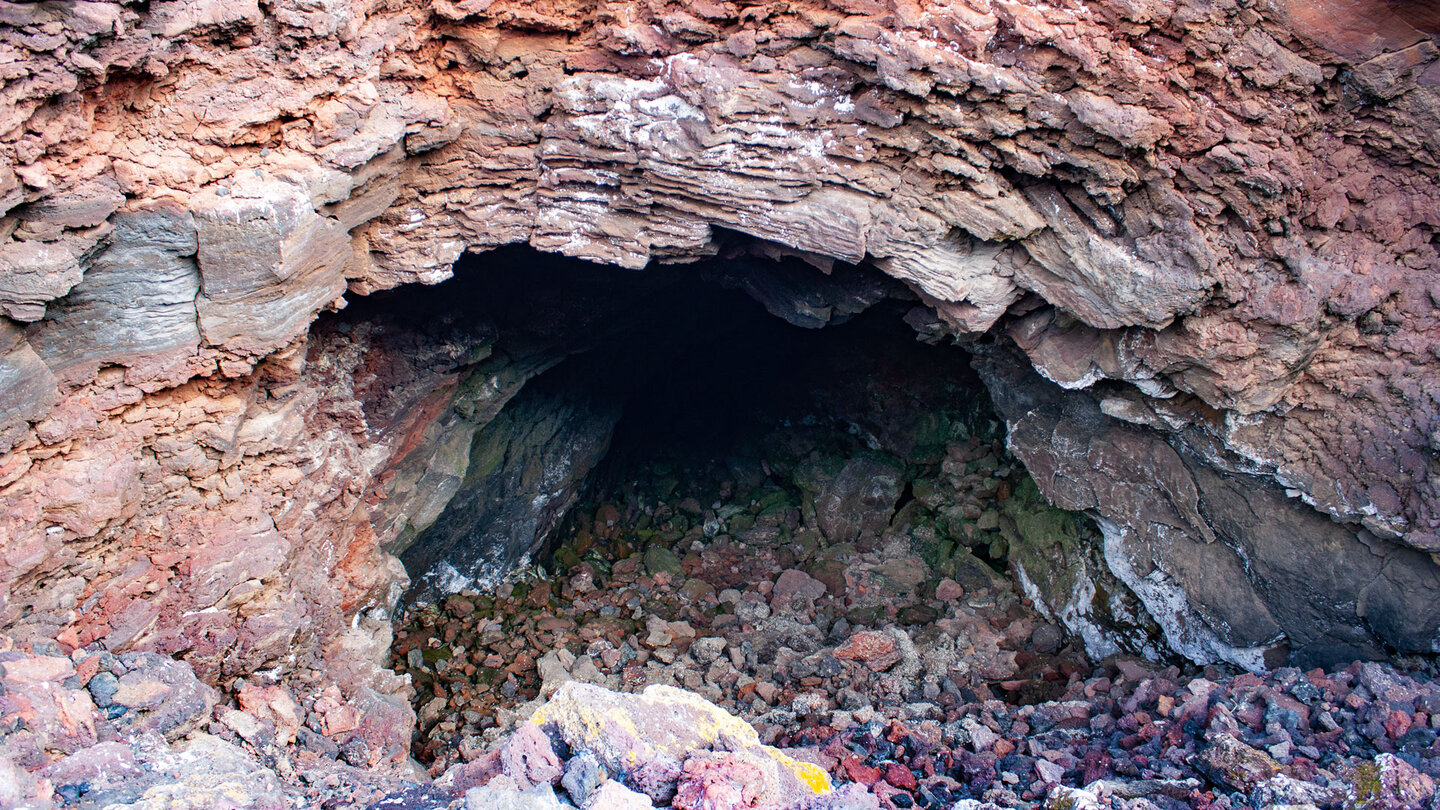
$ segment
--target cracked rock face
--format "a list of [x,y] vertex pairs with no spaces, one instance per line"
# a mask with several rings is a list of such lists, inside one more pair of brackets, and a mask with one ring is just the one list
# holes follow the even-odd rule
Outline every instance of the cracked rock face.
[[[928,335],[995,335],[1003,377],[1029,362],[1052,398],[1083,405],[1009,412],[1013,445],[1050,499],[1108,522],[1106,558],[1146,601],[1177,649],[1257,667],[1281,648],[1437,651],[1435,552],[1440,551],[1439,263],[1440,57],[1435,13],[1423,2],[1096,2],[839,0],[777,4],[440,0],[430,3],[156,1],[149,4],[11,4],[0,18],[6,69],[0,83],[0,622],[65,642],[183,654],[207,677],[321,656],[347,690],[384,689],[370,669],[388,640],[383,619],[404,578],[387,548],[407,526],[385,503],[393,488],[434,471],[437,420],[484,399],[462,385],[448,343],[398,346],[369,331],[306,335],[311,321],[343,295],[444,280],[460,254],[515,243],[628,268],[711,256],[721,235],[735,231],[817,264],[870,262],[907,285],[935,313]],[[1361,560],[1365,583],[1318,585],[1282,611],[1321,560]],[[1110,490],[1117,469],[1137,478],[1134,490]]]

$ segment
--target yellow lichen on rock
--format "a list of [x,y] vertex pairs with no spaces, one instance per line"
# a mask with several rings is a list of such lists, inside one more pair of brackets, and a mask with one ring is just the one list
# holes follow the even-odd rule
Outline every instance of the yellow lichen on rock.
[[692,754],[716,750],[748,752],[774,762],[773,778],[777,782],[801,786],[813,794],[827,793],[833,788],[825,771],[814,764],[798,761],[778,749],[761,744],[754,727],[689,691],[663,685],[651,685],[639,694],[624,694],[573,681],[565,683],[546,703],[531,715],[529,722],[541,728],[554,731],[570,748],[590,750],[609,766],[626,770],[659,758],[680,765]]
[[775,751],[776,755],[786,761],[798,777],[817,794],[829,793],[833,789],[828,775],[823,768],[813,763],[796,760],[767,746],[767,751]]

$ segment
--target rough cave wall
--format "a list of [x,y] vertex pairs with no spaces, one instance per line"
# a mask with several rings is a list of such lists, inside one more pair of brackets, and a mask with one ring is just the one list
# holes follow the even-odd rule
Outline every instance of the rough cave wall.
[[[311,339],[306,326],[347,289],[363,293],[448,275],[461,253],[522,241],[549,251],[635,268],[708,255],[718,226],[814,256],[855,262],[866,259],[911,285],[957,335],[994,330],[1062,388],[1116,391],[1098,401],[1109,425],[1185,458],[1170,474],[1177,492],[1207,486],[1207,470],[1280,494],[1278,504],[1347,523],[1341,542],[1410,549],[1417,578],[1383,578],[1398,608],[1434,602],[1433,552],[1440,551],[1440,57],[1422,4],[1349,1],[1323,7],[1292,1],[7,3],[0,7],[0,625],[184,654],[203,670],[373,659],[398,578],[381,548],[405,529],[383,506],[395,478],[460,392],[473,390],[440,370],[359,351],[366,336]],[[1177,571],[1163,543],[1196,541],[1209,548],[1223,518],[1195,511],[1152,533],[1126,505],[1084,501],[1066,493],[1094,475],[1078,456],[1054,460],[1064,475],[1037,475],[1048,496],[1099,512],[1130,552]],[[1212,603],[1182,611],[1250,664],[1281,641],[1215,612]],[[1012,415],[1015,451],[1037,470],[1062,424],[1026,430],[1024,413]],[[1435,650],[1435,627],[1403,639],[1372,627],[1402,649]],[[1313,537],[1277,535],[1304,560],[1324,557]]]

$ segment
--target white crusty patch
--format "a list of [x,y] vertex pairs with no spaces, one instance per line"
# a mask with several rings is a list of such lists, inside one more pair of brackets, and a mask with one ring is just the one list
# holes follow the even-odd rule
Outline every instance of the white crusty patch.
[[1252,672],[1265,672],[1264,648],[1241,648],[1230,645],[1221,640],[1189,606],[1188,598],[1183,588],[1158,568],[1143,577],[1138,573],[1126,552],[1125,533],[1130,530],[1102,519],[1096,518],[1103,535],[1105,561],[1112,571],[1139,599],[1160,627],[1172,649],[1199,664],[1228,661]]

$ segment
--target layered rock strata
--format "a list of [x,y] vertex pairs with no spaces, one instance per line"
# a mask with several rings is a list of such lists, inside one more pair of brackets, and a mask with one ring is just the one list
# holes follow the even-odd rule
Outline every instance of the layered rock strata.
[[[2,14],[4,115],[0,119],[0,419],[3,423],[0,621],[78,645],[182,653],[209,677],[323,655],[351,690],[363,679],[341,661],[377,660],[387,606],[403,577],[383,549],[405,526],[378,506],[429,424],[451,412],[457,363],[362,351],[371,335],[305,338],[310,321],[342,295],[443,280],[460,254],[515,243],[630,268],[711,255],[719,234],[736,231],[815,260],[869,261],[908,285],[939,315],[930,332],[1003,334],[1049,381],[1071,390],[1114,385],[1100,410],[1157,450],[1135,457],[1152,478],[1179,468],[1148,465],[1170,449],[1197,480],[1228,510],[1257,497],[1287,513],[1269,546],[1314,562],[1332,551],[1302,528],[1312,511],[1349,527],[1332,535],[1349,560],[1376,537],[1373,587],[1341,612],[1371,625],[1349,644],[1434,652],[1432,553],[1440,549],[1440,429],[1435,398],[1440,57],[1431,13],[1417,4],[1259,2],[1030,2],[590,3],[490,0],[249,4],[167,0],[150,4],[8,4]],[[1148,536],[1135,510],[1072,494],[1107,469],[1037,444],[1077,428],[1062,409],[1053,426],[1014,417],[1017,455],[1041,466],[1046,495],[1106,517],[1138,583],[1152,564],[1172,576],[1181,553]],[[1212,609],[1224,595],[1187,601],[1170,640],[1178,648],[1255,665],[1291,631],[1261,587],[1232,613]],[[1247,560],[1210,542],[1249,518],[1186,512],[1172,526],[1232,570]],[[1199,624],[1244,655],[1187,644],[1183,629]],[[1401,629],[1371,616],[1413,613],[1424,621]],[[1208,574],[1179,582],[1192,595]]]

